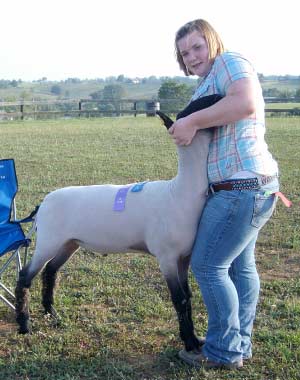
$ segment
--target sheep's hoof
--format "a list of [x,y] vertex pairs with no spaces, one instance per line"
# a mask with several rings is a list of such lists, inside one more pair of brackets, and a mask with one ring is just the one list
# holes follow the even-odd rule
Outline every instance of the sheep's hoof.
[[205,343],[205,338],[203,337],[198,338],[200,337],[193,336],[190,340],[185,343],[185,347],[186,351],[200,350],[201,348]]
[[204,337],[197,337],[198,343],[200,348],[201,347],[206,343],[206,338]]
[[31,334],[31,330],[29,326],[27,325],[23,326],[20,326],[18,332],[18,333],[23,335],[27,334]]
[[49,306],[51,307],[45,307],[44,314],[45,316],[49,316],[53,318],[59,318],[59,315],[53,306]]
[[59,327],[63,325],[62,320],[60,316],[52,306],[50,311],[45,311],[44,315],[45,317],[45,318],[49,319],[49,322],[51,319],[51,323],[52,327]]

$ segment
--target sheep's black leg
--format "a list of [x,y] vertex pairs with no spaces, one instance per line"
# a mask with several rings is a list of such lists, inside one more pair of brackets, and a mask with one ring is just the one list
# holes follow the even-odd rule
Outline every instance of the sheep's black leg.
[[30,332],[29,317],[29,289],[31,285],[31,282],[35,274],[30,275],[29,272],[28,267],[24,267],[20,272],[15,291],[16,320],[19,326],[19,333],[25,334]]
[[44,308],[45,314],[50,313],[48,314],[54,315],[55,313],[53,306],[54,302],[54,291],[56,283],[57,277],[57,270],[53,269],[51,266],[51,262],[46,265],[46,266],[42,273],[42,304]]
[[45,314],[49,313],[51,315],[55,317],[58,316],[53,306],[54,302],[54,293],[55,287],[57,280],[57,272],[61,267],[72,255],[78,247],[78,245],[74,243],[70,242],[65,245],[65,250],[63,254],[60,254],[53,258],[46,266],[42,273],[42,304],[44,308]]
[[[30,263],[20,271],[15,291],[16,301],[16,320],[19,325],[19,333],[24,334],[30,332],[29,319],[29,289],[33,279],[40,271],[45,263],[45,261],[41,260],[41,255],[36,252]],[[79,246],[74,242],[68,242],[62,246],[61,250],[58,253],[47,265],[43,273],[43,302],[46,312],[50,311],[53,315],[52,303],[53,305],[53,291],[55,284],[57,270],[65,263],[76,250]]]
[[[31,287],[31,283],[33,279],[36,275],[39,272],[40,268],[38,268],[33,272],[30,271],[31,263],[30,263],[20,271],[15,291],[16,320],[19,326],[19,333],[24,334],[29,333],[30,331],[29,316],[30,318],[29,309],[29,288]],[[47,271],[48,264],[45,269],[43,273],[43,283],[47,282],[48,288],[47,286],[46,292],[43,288],[43,293],[48,301],[47,305],[53,301],[53,288],[52,291],[52,299],[51,296],[51,287],[55,286],[56,271]]]
[[180,336],[184,343],[187,351],[195,350],[200,348],[200,343],[194,332],[194,327],[192,317],[191,296],[191,292],[188,283],[188,276],[189,256],[184,258],[180,258],[177,264],[177,273],[168,274],[166,277],[167,284],[170,291],[172,301],[174,306],[177,313],[179,324]]

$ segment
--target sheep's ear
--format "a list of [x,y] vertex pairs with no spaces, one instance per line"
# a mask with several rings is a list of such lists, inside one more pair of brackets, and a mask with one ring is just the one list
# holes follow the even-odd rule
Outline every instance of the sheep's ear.
[[156,113],[161,119],[163,123],[166,127],[168,130],[173,124],[174,123],[172,119],[167,116],[167,115],[160,111],[156,111]]

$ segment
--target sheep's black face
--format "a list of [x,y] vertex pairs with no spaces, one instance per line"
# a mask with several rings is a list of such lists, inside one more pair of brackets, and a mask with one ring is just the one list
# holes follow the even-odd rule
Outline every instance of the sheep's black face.
[[176,120],[187,116],[197,111],[207,108],[211,106],[223,98],[222,96],[217,94],[213,94],[213,95],[206,96],[195,100],[190,103],[186,108],[177,114]]
[[[187,116],[197,111],[207,108],[211,106],[223,98],[222,96],[217,94],[213,94],[213,95],[206,96],[195,100],[193,101],[185,108],[177,114],[176,120]],[[161,119],[163,123],[166,127],[168,129],[174,124],[173,120],[161,111],[156,111],[156,113]]]

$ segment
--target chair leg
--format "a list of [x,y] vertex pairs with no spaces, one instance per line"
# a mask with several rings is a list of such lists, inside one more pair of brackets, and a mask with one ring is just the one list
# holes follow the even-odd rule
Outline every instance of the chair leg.
[[28,247],[25,247],[25,251],[24,256],[23,265],[24,267],[27,263],[28,253]]
[[[20,248],[19,248],[15,251],[14,251],[6,262],[2,267],[0,271],[0,275],[2,275],[8,268],[13,261],[16,260],[16,278],[18,278],[20,270],[22,269],[22,265],[20,255]],[[10,297],[14,300],[15,296],[13,292],[5,285],[1,282],[0,281],[0,286],[4,291]],[[8,306],[13,310],[15,310],[15,306],[3,295],[0,294],[0,299]]]
[[8,306],[13,310],[15,310],[15,306],[8,300],[2,295],[0,293],[0,299]]
[[10,257],[2,267],[0,271],[0,276],[4,271],[5,273],[5,271],[13,260],[15,259],[18,254],[18,250],[14,252],[13,252]]

